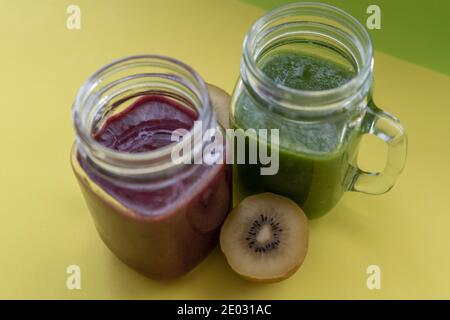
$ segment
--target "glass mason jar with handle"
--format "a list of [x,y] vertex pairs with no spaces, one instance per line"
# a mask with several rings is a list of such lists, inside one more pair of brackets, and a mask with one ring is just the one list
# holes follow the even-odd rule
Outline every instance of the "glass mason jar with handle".
[[[260,175],[261,164],[234,164],[233,173],[238,197],[268,191],[286,196],[296,201],[305,211],[309,218],[320,217],[333,208],[345,191],[356,191],[371,194],[381,194],[391,189],[404,166],[407,152],[407,138],[403,127],[398,119],[378,108],[372,99],[373,65],[373,50],[370,38],[364,27],[354,18],[342,10],[328,5],[315,3],[295,3],[278,8],[259,19],[250,30],[245,39],[240,74],[233,96],[230,114],[230,125],[236,129],[279,129],[279,145],[265,141],[271,152],[279,152],[279,169],[275,175]],[[356,163],[359,142],[364,134],[374,135],[388,144],[388,158],[384,171],[375,173],[362,171]],[[254,135],[247,135],[247,154],[249,139],[256,139]]]

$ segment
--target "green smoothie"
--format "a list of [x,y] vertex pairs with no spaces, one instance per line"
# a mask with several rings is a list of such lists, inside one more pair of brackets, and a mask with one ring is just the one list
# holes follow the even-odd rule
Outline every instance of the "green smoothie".
[[351,80],[355,75],[354,65],[347,63],[340,63],[324,58],[320,58],[311,54],[292,51],[280,50],[260,60],[260,67],[266,75],[278,84],[288,87],[301,90],[316,91],[330,89],[338,87]]
[[[279,129],[279,170],[276,175],[266,176],[260,174],[260,164],[234,165],[234,177],[239,198],[252,194],[264,192],[271,192],[286,196],[294,200],[302,207],[309,218],[317,218],[333,208],[347,187],[346,177],[350,168],[349,164],[355,156],[358,137],[354,130],[347,130],[349,115],[345,114],[321,121],[311,121],[294,119],[269,111],[269,107],[243,90],[236,100],[230,122],[234,128],[275,129]],[[259,66],[264,73],[279,85],[304,90],[315,91],[335,88],[347,82],[355,76],[356,72],[354,65],[338,62],[306,53],[286,50],[280,50],[259,60]],[[270,141],[266,141],[270,148]]]

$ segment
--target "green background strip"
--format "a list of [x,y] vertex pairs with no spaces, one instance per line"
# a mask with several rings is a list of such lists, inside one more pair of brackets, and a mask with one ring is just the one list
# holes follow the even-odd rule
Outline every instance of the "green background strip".
[[[372,4],[378,5],[381,10],[381,30],[369,30],[375,49],[445,74],[450,75],[450,1],[446,0],[369,0],[327,0],[320,2],[328,3],[343,9],[353,15],[365,26],[368,15],[366,11],[368,6]],[[286,0],[243,0],[243,1],[265,9],[271,9],[284,4],[295,2]]]

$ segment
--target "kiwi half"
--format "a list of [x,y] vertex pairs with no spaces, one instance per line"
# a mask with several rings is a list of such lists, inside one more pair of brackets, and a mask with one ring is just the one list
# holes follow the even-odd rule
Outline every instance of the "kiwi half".
[[260,282],[274,282],[283,280],[295,273],[302,264],[307,253],[308,241],[308,219],[300,207],[290,199],[270,193],[264,193],[245,198],[228,216],[222,227],[220,237],[220,246],[231,268],[240,275],[250,280]]

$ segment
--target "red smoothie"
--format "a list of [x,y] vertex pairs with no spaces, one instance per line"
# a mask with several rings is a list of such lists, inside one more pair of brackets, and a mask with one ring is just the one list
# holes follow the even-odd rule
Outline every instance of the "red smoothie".
[[[139,181],[129,181],[102,173],[92,162],[77,152],[76,159],[72,163],[77,177],[98,231],[105,243],[122,261],[142,273],[153,278],[162,279],[172,278],[185,274],[203,260],[216,245],[221,224],[229,211],[230,201],[230,173],[227,165],[221,164],[209,166],[205,164],[189,165],[189,169],[171,176]],[[92,136],[99,143],[111,149],[126,153],[135,153],[150,152],[171,144],[171,133],[177,129],[192,129],[198,113],[171,99],[160,95],[145,95],[136,100],[122,111],[108,118]]]

